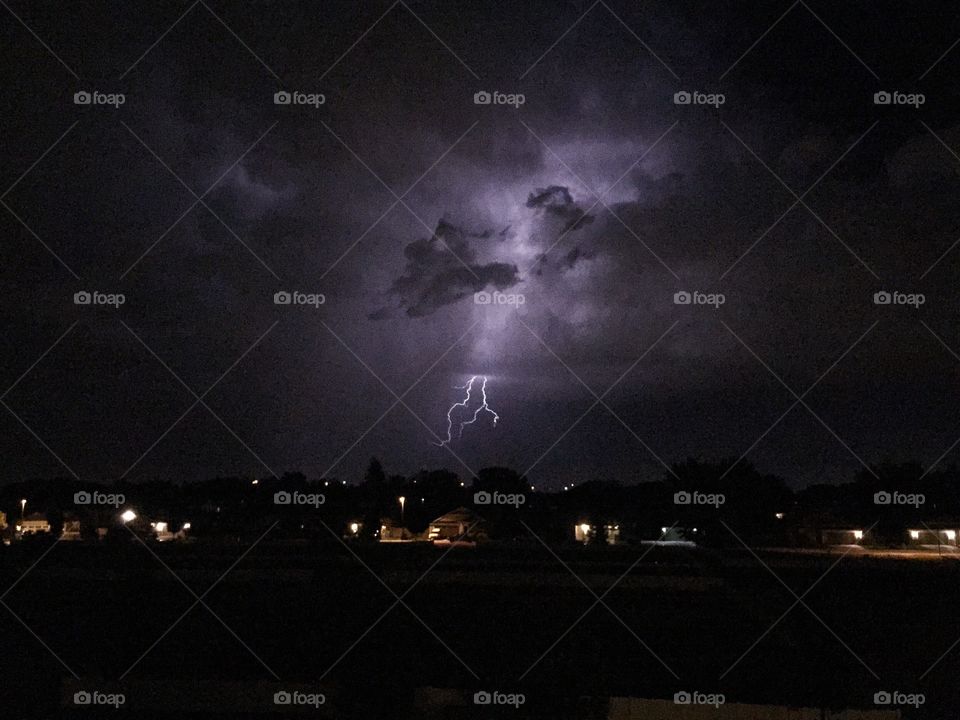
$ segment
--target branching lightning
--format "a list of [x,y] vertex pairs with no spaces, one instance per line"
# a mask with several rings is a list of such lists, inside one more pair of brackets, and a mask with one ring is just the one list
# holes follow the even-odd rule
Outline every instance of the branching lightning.
[[488,404],[486,392],[487,376],[476,376],[472,376],[464,386],[454,386],[454,389],[466,389],[466,397],[461,401],[453,404],[447,411],[448,426],[445,440],[434,444],[441,446],[448,444],[452,441],[453,414],[456,408],[469,408],[474,382],[481,377],[481,403],[475,410],[471,419],[459,421],[458,440],[462,435],[464,426],[475,423],[481,412],[485,411],[493,415],[493,423],[495,427],[500,417]]

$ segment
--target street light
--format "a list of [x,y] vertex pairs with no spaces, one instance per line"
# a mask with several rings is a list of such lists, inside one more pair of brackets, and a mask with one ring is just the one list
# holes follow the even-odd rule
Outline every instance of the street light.
[[404,521],[404,512],[405,502],[406,498],[403,496],[399,496],[398,499],[401,509],[401,526]]
[[24,518],[24,512],[27,501],[26,499],[21,499],[20,503],[21,505],[21,520],[25,519]]
[[121,513],[121,518],[125,524],[133,520],[137,517],[136,513],[129,509]]

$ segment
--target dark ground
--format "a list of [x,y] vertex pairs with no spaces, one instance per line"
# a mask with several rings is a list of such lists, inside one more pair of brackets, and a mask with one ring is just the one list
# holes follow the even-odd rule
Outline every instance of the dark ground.
[[[173,701],[184,711],[198,710],[211,695],[234,717],[250,706],[233,688],[281,686],[264,664],[285,683],[325,692],[331,717],[409,717],[416,687],[523,691],[527,705],[509,716],[586,717],[590,699],[616,695],[668,699],[681,688],[725,693],[727,701],[841,708],[871,708],[878,688],[924,693],[928,701],[914,717],[954,717],[960,696],[954,677],[960,666],[960,649],[954,649],[920,681],[920,676],[960,637],[959,562],[844,557],[806,596],[802,595],[838,558],[767,553],[760,556],[824,623],[799,604],[720,681],[720,677],[797,599],[751,554],[656,547],[603,599],[630,630],[601,605],[596,606],[520,681],[519,677],[595,602],[587,588],[541,546],[491,546],[450,552],[403,599],[431,630],[398,604],[335,665],[336,660],[396,601],[389,591],[343,547],[261,542],[202,599],[253,651],[249,651],[206,608],[197,604],[170,633],[163,635],[196,599],[143,545],[101,547],[64,543],[54,548],[2,599],[89,687],[126,687],[127,707],[156,710]],[[59,717],[69,671],[9,612],[1,608],[3,705]],[[200,596],[250,545],[227,545],[151,545],[160,558]],[[357,554],[400,596],[443,552],[430,546],[357,545]],[[597,594],[602,594],[646,548],[557,548],[558,553]],[[7,588],[39,557],[46,543],[1,548],[0,581]],[[120,685],[111,685],[162,635]],[[679,678],[675,678],[641,643],[652,649]]]

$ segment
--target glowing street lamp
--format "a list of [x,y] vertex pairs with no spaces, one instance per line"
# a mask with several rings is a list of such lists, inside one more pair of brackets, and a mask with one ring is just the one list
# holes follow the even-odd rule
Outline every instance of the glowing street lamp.
[[129,509],[125,511],[120,516],[124,523],[128,523],[133,520],[137,517],[136,513]]
[[24,512],[27,501],[26,499],[21,499],[20,503],[21,505],[21,520],[25,519],[24,518]]
[[404,521],[404,514],[405,502],[406,498],[404,496],[400,496],[398,499],[401,509],[401,525]]

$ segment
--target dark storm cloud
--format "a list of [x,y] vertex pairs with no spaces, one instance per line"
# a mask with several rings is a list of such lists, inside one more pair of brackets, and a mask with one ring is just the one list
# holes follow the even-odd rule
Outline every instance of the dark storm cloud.
[[[397,296],[397,307],[411,317],[422,317],[489,286],[501,291],[519,282],[517,265],[503,262],[479,263],[469,240],[488,240],[492,234],[489,230],[469,234],[444,220],[440,220],[434,233],[429,239],[420,238],[408,244],[404,250],[406,261],[404,273],[393,282],[390,292]],[[381,308],[369,315],[369,319],[378,320],[392,315],[388,308]]]
[[561,219],[564,223],[563,231],[579,229],[593,222],[594,217],[583,212],[576,203],[567,187],[558,185],[553,185],[545,188],[539,188],[528,196],[526,207],[533,209],[541,209],[548,215]]
[[[478,437],[474,462],[531,462],[581,412],[582,390],[532,332],[592,387],[625,369],[673,322],[680,323],[620,384],[609,403],[669,461],[690,454],[739,454],[782,410],[758,363],[719,323],[721,317],[799,393],[878,317],[883,320],[882,378],[875,378],[872,335],[819,386],[826,421],[865,456],[898,439],[889,427],[862,429],[861,398],[876,398],[877,412],[897,382],[922,402],[953,397],[934,386],[954,377],[951,358],[913,318],[920,315],[956,349],[956,295],[959,163],[913,116],[877,113],[855,61],[825,31],[821,48],[786,17],[775,42],[760,43],[728,77],[723,117],[670,103],[678,84],[620,25],[596,10],[531,71],[523,115],[472,105],[473,83],[460,64],[403,24],[381,23],[323,82],[330,102],[310,115],[272,104],[277,82],[253,58],[191,15],[130,74],[129,101],[117,115],[199,194],[275,124],[205,199],[230,230],[202,206],[195,207],[120,283],[118,276],[190,206],[192,196],[111,115],[85,113],[62,100],[77,89],[56,62],[37,64],[25,53],[0,66],[11,94],[7,184],[12,183],[75,118],[81,123],[4,199],[86,282],[80,287],[11,214],[0,210],[17,257],[4,268],[6,359],[11,381],[77,318],[85,321],[9,397],[39,435],[83,476],[123,472],[179,412],[178,399],[147,392],[137,373],[146,353],[110,316],[82,314],[68,299],[79,287],[124,291],[129,300],[119,314],[192,386],[207,387],[275,321],[280,323],[228,378],[243,382],[235,396],[221,397],[225,419],[270,465],[327,466],[380,413],[352,390],[365,371],[315,322],[320,316],[392,385],[432,361],[475,319],[479,325],[430,380],[445,388],[458,371],[494,373],[503,434]],[[352,3],[322,19],[305,4],[264,2],[277,16],[236,30],[281,76],[328,68],[361,32]],[[703,28],[668,4],[648,15],[623,17],[685,79],[717,76],[777,18],[734,18]],[[426,20],[479,73],[514,67],[518,47],[532,64],[576,18],[531,23],[552,11],[534,3],[503,9],[510,22],[487,31],[500,45],[455,40],[465,26],[483,36],[483,25],[438,12]],[[138,469],[197,477],[260,465],[239,443],[208,462],[207,433],[191,430],[157,445]],[[537,468],[555,481],[573,477],[588,457],[635,478],[634,460],[604,440],[584,439],[577,428]],[[392,418],[383,437],[363,441],[338,471],[378,453],[398,471],[449,459],[425,456],[420,437]],[[764,468],[814,469],[838,464],[831,438],[782,459],[783,441],[775,432],[758,448]],[[46,452],[10,416],[3,450],[10,475],[36,471]],[[795,199],[723,126],[729,127],[799,195],[831,167],[875,118],[881,124],[803,199],[830,229],[799,204],[771,227]],[[875,312],[871,293],[884,288],[928,292],[928,303],[913,315]],[[416,183],[409,202],[436,230],[423,232],[409,213],[376,224],[390,199],[369,168],[398,190]],[[73,371],[117,380],[117,401],[92,418],[82,408],[95,389],[74,381]],[[322,315],[290,312],[270,300],[283,287],[327,293]],[[680,289],[726,292],[726,306],[708,313],[672,304]],[[154,17],[121,50],[120,73],[150,45],[166,18]],[[933,85],[923,119],[953,150],[960,147],[955,117],[937,119]],[[512,288],[527,298],[522,308],[473,305],[473,291]],[[953,442],[930,429],[954,427],[947,411],[914,433],[933,457]],[[104,450],[94,429],[118,424],[133,431]],[[294,17],[286,52],[270,33]],[[948,83],[954,52],[930,75]],[[522,442],[507,434],[525,411]],[[842,64],[814,62],[825,46]],[[159,365],[155,385],[164,392],[170,379]],[[43,18],[21,2],[27,24]],[[315,121],[322,116],[350,151]],[[224,20],[233,27],[243,14],[224,10]],[[396,333],[375,320],[398,317]],[[443,415],[424,398],[418,411]],[[842,243],[877,271],[876,280]],[[595,212],[593,191],[609,188]]]

